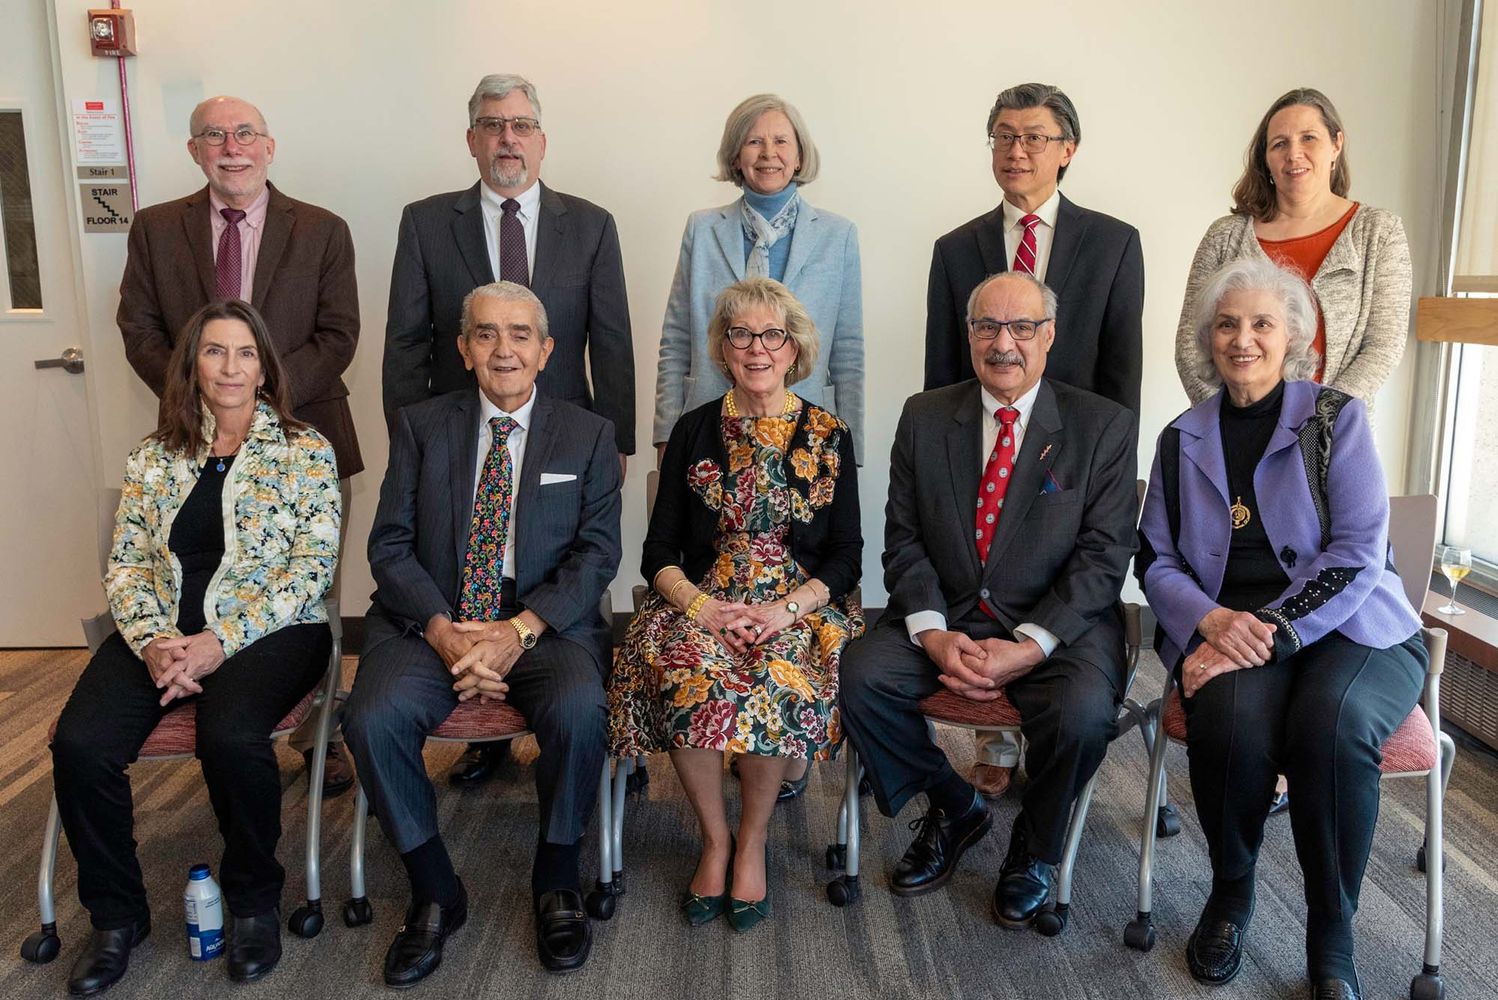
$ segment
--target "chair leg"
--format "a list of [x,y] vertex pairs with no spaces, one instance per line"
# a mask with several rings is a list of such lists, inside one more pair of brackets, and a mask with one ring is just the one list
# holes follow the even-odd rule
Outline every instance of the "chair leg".
[[615,913],[618,895],[622,894],[622,862],[617,853],[628,774],[635,762],[630,758],[617,760],[612,775],[609,761],[605,759],[601,774],[598,793],[598,821],[600,852],[598,881],[594,890],[588,894],[585,902],[589,914],[599,920],[609,920]]
[[320,720],[317,732],[317,742],[314,748],[312,766],[309,772],[308,817],[305,864],[306,868],[305,880],[307,897],[303,905],[294,910],[288,920],[288,930],[302,938],[313,938],[323,929],[324,921],[320,899],[320,835],[323,780],[326,766],[327,740],[330,728],[325,717]]
[[844,873],[831,881],[826,888],[828,899],[834,906],[843,907],[857,901],[862,893],[859,876],[861,838],[858,789],[863,773],[856,750],[850,743],[845,746],[847,757],[847,768],[838,824],[838,843],[828,847],[828,866],[834,868],[843,867]]
[[345,904],[343,915],[345,924],[350,927],[366,925],[372,921],[372,907],[367,898],[365,890],[364,852],[369,804],[363,785],[358,783],[350,861],[350,875],[351,897]]
[[1056,901],[1053,908],[1047,909],[1038,914],[1034,925],[1037,931],[1045,936],[1056,936],[1064,930],[1068,921],[1071,892],[1076,860],[1097,778],[1096,772],[1079,795],[1073,807],[1069,823],[1062,861],[1058,868]]
[[1426,775],[1427,808],[1424,854],[1427,889],[1427,923],[1422,972],[1412,979],[1410,994],[1413,1000],[1434,1000],[1444,996],[1444,983],[1439,971],[1444,929],[1444,846],[1443,839],[1444,797],[1455,755],[1455,744],[1447,734],[1439,733],[1440,764],[1438,770],[1433,770]]
[[1148,952],[1154,945],[1156,936],[1151,917],[1153,855],[1156,841],[1158,812],[1164,786],[1164,755],[1169,742],[1160,723],[1164,697],[1151,703],[1148,711],[1154,744],[1151,756],[1147,800],[1142,824],[1138,884],[1137,917],[1124,928],[1124,940],[1129,947]]
[[39,916],[41,920],[41,928],[26,938],[20,949],[21,957],[28,962],[44,964],[54,960],[60,951],[60,939],[56,932],[56,921],[53,891],[55,876],[57,851],[60,834],[60,815],[55,794],[51,801],[45,829],[37,883]]

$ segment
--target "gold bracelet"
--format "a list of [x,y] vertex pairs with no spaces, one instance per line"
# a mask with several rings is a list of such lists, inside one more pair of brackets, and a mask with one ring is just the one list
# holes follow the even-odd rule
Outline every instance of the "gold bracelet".
[[690,581],[684,577],[670,588],[666,596],[667,603],[673,607],[677,607],[674,596],[678,589],[683,585],[690,585]]
[[685,578],[684,569],[683,571],[679,565],[671,564],[661,568],[652,578],[651,586],[655,587],[661,575],[672,569],[681,570]]
[[706,592],[702,592],[689,604],[685,612],[688,619],[695,622],[702,608],[708,600],[709,596]]

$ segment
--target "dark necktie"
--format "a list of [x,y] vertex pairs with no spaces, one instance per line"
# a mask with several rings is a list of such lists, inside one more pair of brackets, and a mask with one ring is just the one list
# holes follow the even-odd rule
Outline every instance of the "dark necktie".
[[215,293],[218,298],[235,299],[241,296],[242,270],[242,251],[238,223],[247,216],[243,210],[224,208],[219,211],[227,224],[219,239],[215,261]]
[[994,413],[1000,424],[998,438],[986,464],[977,499],[975,539],[980,562],[986,562],[1003,506],[1016,455],[1014,425],[1020,412],[1012,407],[1003,407]]
[[464,566],[458,615],[460,621],[499,621],[503,577],[503,556],[508,534],[513,488],[512,464],[506,444],[507,438],[520,425],[509,416],[495,416],[489,420],[492,442],[478,483]]
[[1035,277],[1037,260],[1037,243],[1035,231],[1041,220],[1039,216],[1032,213],[1024,216],[1021,220],[1024,230],[1019,246],[1017,247],[1012,270]]
[[529,272],[524,227],[518,216],[519,204],[515,199],[505,199],[502,203],[502,216],[500,222],[500,280],[513,282],[529,288]]

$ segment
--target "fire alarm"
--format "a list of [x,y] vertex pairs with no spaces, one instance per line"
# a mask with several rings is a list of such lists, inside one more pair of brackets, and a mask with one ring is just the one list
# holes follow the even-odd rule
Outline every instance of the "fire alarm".
[[90,9],[88,13],[90,42],[93,55],[103,57],[120,57],[136,55],[133,12],[122,9]]

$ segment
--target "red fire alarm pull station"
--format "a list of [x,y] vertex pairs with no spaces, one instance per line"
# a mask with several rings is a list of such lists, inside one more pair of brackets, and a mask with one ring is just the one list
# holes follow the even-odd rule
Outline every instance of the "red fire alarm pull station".
[[102,57],[117,57],[132,56],[136,54],[135,29],[132,12],[124,9],[92,9],[88,11],[90,41],[93,56]]

